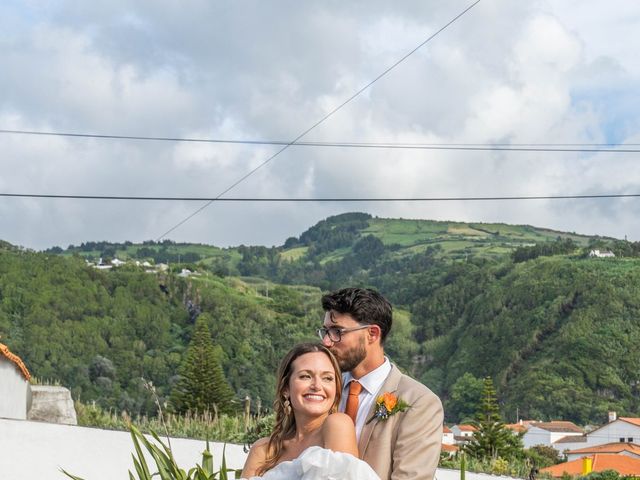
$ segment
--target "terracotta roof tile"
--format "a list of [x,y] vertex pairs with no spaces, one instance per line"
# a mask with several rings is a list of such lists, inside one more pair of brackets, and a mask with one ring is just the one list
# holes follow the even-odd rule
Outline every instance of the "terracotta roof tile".
[[569,433],[573,432],[578,433],[583,433],[585,432],[572,422],[568,421],[553,421],[549,422],[537,422],[530,425],[546,430],[550,432],[565,432]]
[[0,356],[4,356],[10,361],[14,363],[28,382],[31,376],[28,370],[21,359],[16,355],[10,352],[9,348],[5,344],[0,343]]
[[472,425],[464,424],[460,424],[462,425],[457,425],[460,431],[469,431],[474,432],[478,429]]
[[625,451],[640,455],[640,445],[634,443],[620,442],[611,443],[583,448],[569,451],[567,454],[584,454],[607,453],[616,454]]
[[505,427],[517,433],[524,432],[528,429],[528,426],[519,423],[516,423],[512,424],[505,424]]
[[[633,458],[625,455],[609,454],[596,454],[591,456],[592,460],[592,471],[599,472],[606,470],[614,470],[623,475],[629,475],[640,476],[640,459]],[[582,474],[583,458],[541,469],[540,473],[547,473],[554,477],[561,477],[565,472],[570,475],[574,476]]]
[[638,426],[640,426],[640,418],[630,417],[619,417],[618,419],[632,424]]
[[445,425],[443,425],[443,433],[452,433],[452,431]]
[[441,451],[448,452],[457,452],[459,449],[459,447],[454,445],[442,444],[441,447]]
[[553,444],[564,443],[578,443],[587,442],[587,436],[585,435],[569,435],[561,438],[552,443],[555,443]]

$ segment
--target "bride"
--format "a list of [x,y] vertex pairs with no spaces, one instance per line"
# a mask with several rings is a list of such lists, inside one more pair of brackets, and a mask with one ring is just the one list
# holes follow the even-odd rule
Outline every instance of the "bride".
[[274,429],[270,437],[258,440],[252,446],[242,472],[242,478],[272,480],[317,480],[324,479],[347,480],[380,480],[368,464],[358,459],[357,441],[353,421],[345,413],[337,413],[342,387],[341,373],[334,357],[323,344],[305,343],[296,346],[283,358],[278,373],[278,380],[274,408],[276,416]]

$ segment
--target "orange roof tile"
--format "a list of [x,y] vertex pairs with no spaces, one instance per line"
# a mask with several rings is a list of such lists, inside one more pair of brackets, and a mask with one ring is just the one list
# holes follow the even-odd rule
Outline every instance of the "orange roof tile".
[[477,430],[473,425],[463,424],[459,425],[457,425],[460,431],[473,431],[473,432]]
[[524,432],[527,430],[527,426],[523,424],[517,423],[513,424],[505,424],[505,427],[517,433]]
[[568,432],[583,433],[585,432],[572,422],[568,421],[552,421],[548,422],[539,422],[533,423],[530,425],[552,432]]
[[605,444],[568,451],[567,454],[584,454],[607,453],[616,454],[625,451],[640,455],[640,445],[634,443],[620,442],[614,442]]
[[459,447],[455,445],[442,444],[441,447],[441,451],[448,452],[457,452],[459,449]]
[[[614,470],[623,475],[632,475],[636,476],[640,475],[640,459],[633,458],[625,455],[609,454],[597,454],[590,456],[592,459],[592,471],[599,472],[606,470]],[[564,473],[574,476],[578,475],[582,475],[583,458],[541,469],[539,473],[547,473],[554,477],[562,477]]]
[[630,417],[619,417],[618,419],[635,425],[638,426],[640,426],[640,418]]
[[9,348],[5,344],[0,343],[0,355],[4,356],[10,361],[14,363],[28,382],[31,376],[28,370],[21,359],[16,355],[10,352]]
[[452,431],[445,425],[443,425],[443,433],[452,433]]

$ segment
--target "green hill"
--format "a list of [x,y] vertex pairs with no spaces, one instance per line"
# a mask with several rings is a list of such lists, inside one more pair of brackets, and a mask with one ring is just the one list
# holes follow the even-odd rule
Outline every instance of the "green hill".
[[[224,249],[203,245],[147,242],[143,244],[94,242],[38,253],[0,244],[0,335],[39,378],[57,379],[71,387],[75,398],[134,413],[153,413],[154,405],[139,378],[151,379],[163,400],[168,397],[197,315],[207,312],[213,339],[226,375],[240,400],[247,394],[267,405],[271,402],[276,363],[293,343],[313,337],[322,315],[318,302],[322,291],[348,285],[373,286],[394,303],[394,327],[386,349],[393,360],[444,398],[448,422],[461,420],[469,411],[455,396],[484,375],[493,376],[506,418],[514,421],[517,409],[521,416],[544,419],[562,418],[582,423],[602,422],[608,409],[630,416],[640,415],[640,395],[635,344],[640,334],[640,243],[554,231],[527,226],[372,218],[367,214],[351,213],[325,219],[280,247],[244,246]],[[172,267],[167,273],[147,273],[131,264],[108,271],[96,271],[81,259],[111,256],[126,260],[169,261]],[[588,258],[590,248],[610,249],[618,255],[612,259]],[[201,274],[183,279],[174,273],[187,265]]]

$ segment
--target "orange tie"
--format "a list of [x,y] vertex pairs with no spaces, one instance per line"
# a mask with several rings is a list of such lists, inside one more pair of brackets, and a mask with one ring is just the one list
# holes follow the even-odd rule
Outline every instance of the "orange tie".
[[359,403],[359,395],[362,389],[362,385],[357,381],[354,380],[350,382],[348,395],[345,412],[353,421],[355,425],[356,419]]

